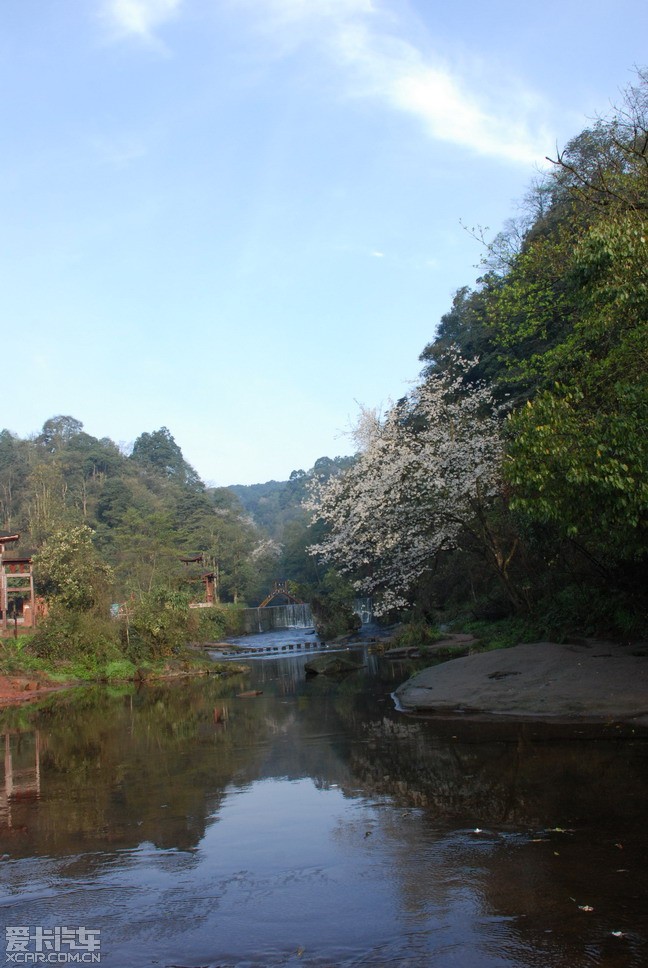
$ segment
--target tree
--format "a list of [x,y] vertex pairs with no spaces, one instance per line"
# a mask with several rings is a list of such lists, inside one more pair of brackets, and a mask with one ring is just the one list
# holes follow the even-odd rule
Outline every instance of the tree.
[[514,489],[514,505],[534,520],[552,522],[562,535],[577,540],[603,561],[638,560],[648,552],[648,379],[648,223],[634,213],[603,219],[592,227],[574,254],[574,272],[579,280],[581,313],[572,333],[543,363],[552,373],[555,382],[511,417],[507,476]]
[[25,500],[28,524],[31,538],[36,544],[40,544],[56,531],[73,522],[67,502],[68,485],[59,463],[51,462],[36,462],[25,484]]
[[55,532],[35,557],[34,564],[38,587],[47,597],[50,602],[74,611],[84,611],[99,610],[106,605],[113,578],[112,571],[102,560],[92,544],[93,530],[83,525]]
[[44,423],[40,434],[36,439],[36,443],[51,453],[55,453],[62,446],[83,430],[83,423],[72,416],[66,415],[59,415],[49,419]]
[[[513,505],[533,521],[552,524],[558,534],[573,541],[607,570],[623,562],[640,562],[648,552],[648,447],[645,430],[648,417],[648,73],[638,72],[639,84],[627,90],[623,105],[609,121],[601,121],[568,144],[558,156],[554,177],[558,190],[571,199],[581,223],[578,239],[559,259],[559,273],[570,291],[571,320],[560,336],[535,363],[542,390],[511,418],[507,477],[513,488]],[[528,292],[522,285],[519,298],[527,302]]]
[[[504,547],[488,513],[500,498],[502,456],[501,409],[486,386],[479,385],[466,392],[463,378],[472,365],[454,356],[452,368],[428,378],[387,413],[383,422],[376,424],[361,455],[346,472],[323,481],[314,479],[307,504],[314,521],[323,520],[331,532],[310,550],[354,578],[358,593],[381,596],[378,613],[406,605],[417,583],[431,569],[438,554],[457,546],[463,533],[470,533],[478,542],[514,604],[522,604],[507,574],[514,547]],[[363,421],[363,434],[367,433],[367,421]]]
[[460,371],[464,377],[476,382],[485,381],[492,382],[503,368],[498,358],[497,348],[493,340],[493,331],[488,312],[494,293],[502,282],[492,274],[477,280],[477,288],[462,287],[455,293],[451,309],[442,317],[434,340],[425,347],[419,357],[424,364],[422,375],[426,377],[447,369],[452,365],[455,357],[454,349],[458,349],[462,357],[477,360],[475,366],[468,371]]
[[2,528],[9,531],[15,528],[22,497],[29,472],[28,455],[29,444],[19,439],[5,429],[0,432],[0,521]]
[[131,507],[126,510],[114,532],[114,539],[116,550],[116,572],[123,590],[140,594],[149,593],[155,586],[174,585],[178,577],[180,551],[171,513],[163,508],[149,507]]
[[180,448],[167,428],[163,427],[152,433],[142,433],[135,442],[131,456],[133,461],[143,467],[157,471],[167,478],[174,480],[181,484],[192,488],[203,489],[204,485],[196,471],[185,461]]
[[626,89],[622,104],[614,110],[612,117],[598,120],[592,128],[586,130],[570,141],[553,162],[555,166],[555,182],[558,188],[590,212],[605,213],[611,210],[622,210],[645,216],[648,211],[648,185],[646,178],[648,171],[648,70],[642,69],[636,71],[638,81]]
[[157,587],[140,596],[129,607],[120,629],[124,653],[132,662],[153,661],[167,658],[184,647],[198,633],[199,617],[189,609],[189,600],[186,594],[161,587]]

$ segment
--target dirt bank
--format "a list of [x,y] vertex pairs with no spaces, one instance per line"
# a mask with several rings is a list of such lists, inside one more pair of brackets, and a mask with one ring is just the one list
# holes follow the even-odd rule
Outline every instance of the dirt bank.
[[0,675],[0,708],[23,703],[40,699],[49,693],[65,688],[67,683],[56,683],[34,677],[30,678],[18,675],[12,676]]
[[545,642],[520,645],[513,648],[466,656],[423,670],[397,689],[395,695],[400,707],[409,712],[445,714],[455,713],[598,722],[610,720],[648,726],[648,646],[589,641],[581,644],[560,644]]

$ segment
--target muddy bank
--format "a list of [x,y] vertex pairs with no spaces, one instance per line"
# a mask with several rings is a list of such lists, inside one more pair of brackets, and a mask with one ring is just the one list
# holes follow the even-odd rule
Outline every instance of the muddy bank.
[[30,677],[18,675],[0,675],[0,708],[41,699],[50,693],[69,687],[72,683],[57,683],[34,676]]
[[545,642],[520,645],[513,648],[466,656],[424,670],[397,688],[394,695],[399,706],[405,711],[433,714],[472,714],[596,722],[610,720],[648,726],[648,645],[588,641],[581,644],[560,644]]

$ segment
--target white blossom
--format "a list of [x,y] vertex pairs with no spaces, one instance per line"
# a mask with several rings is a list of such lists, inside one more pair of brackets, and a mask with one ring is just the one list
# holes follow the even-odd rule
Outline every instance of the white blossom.
[[438,552],[455,547],[461,532],[482,520],[489,504],[499,495],[502,450],[500,409],[487,386],[479,385],[468,390],[462,378],[475,363],[455,357],[453,373],[435,374],[414,388],[408,396],[390,409],[383,421],[363,410],[356,439],[365,446],[352,468],[326,481],[313,480],[306,503],[314,521],[323,520],[331,530],[322,542],[308,549],[353,577],[356,589],[364,595],[379,595],[378,613],[405,605],[418,579],[430,568]]

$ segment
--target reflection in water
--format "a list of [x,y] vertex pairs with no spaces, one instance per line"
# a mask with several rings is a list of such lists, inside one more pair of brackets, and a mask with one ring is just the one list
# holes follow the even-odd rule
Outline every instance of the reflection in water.
[[4,780],[3,787],[0,791],[0,831],[4,830],[8,833],[15,829],[13,821],[13,808],[16,803],[29,799],[37,799],[40,794],[40,744],[38,731],[30,732],[12,732],[8,730],[4,733]]
[[[341,679],[305,678],[302,656],[250,661],[250,674],[229,681],[199,680],[140,688],[95,688],[57,695],[38,710],[7,710],[0,724],[5,752],[4,793],[0,803],[3,899],[0,908],[3,925],[84,925],[102,929],[102,963],[109,966],[352,965],[577,968],[647,964],[645,809],[648,786],[645,737],[630,738],[616,727],[571,729],[525,724],[409,719],[394,709],[389,694],[412,670],[363,653],[364,670]],[[256,698],[240,699],[238,692],[261,690]]]

